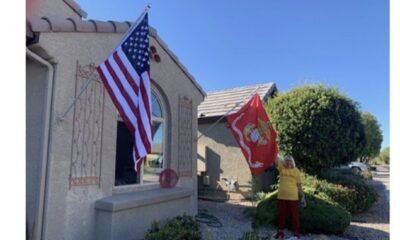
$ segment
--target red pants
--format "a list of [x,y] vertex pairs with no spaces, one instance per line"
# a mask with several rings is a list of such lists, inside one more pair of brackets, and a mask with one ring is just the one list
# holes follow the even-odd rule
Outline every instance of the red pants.
[[282,200],[278,199],[278,231],[283,231],[286,225],[286,218],[288,213],[290,214],[292,222],[294,235],[299,235],[300,233],[300,216],[299,218],[300,205],[298,200]]

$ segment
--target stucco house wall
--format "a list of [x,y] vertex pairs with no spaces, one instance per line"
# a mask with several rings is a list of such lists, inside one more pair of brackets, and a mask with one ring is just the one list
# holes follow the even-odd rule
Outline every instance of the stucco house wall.
[[[43,228],[38,230],[41,239],[141,239],[154,220],[162,220],[184,213],[192,215],[197,214],[197,184],[196,169],[197,143],[194,139],[197,134],[197,107],[204,98],[204,93],[201,88],[159,37],[154,29],[151,30],[150,45],[155,47],[160,58],[160,62],[151,61],[151,75],[152,87],[157,89],[162,95],[167,117],[166,136],[166,168],[176,169],[180,180],[174,189],[162,189],[158,183],[118,187],[114,187],[116,152],[117,126],[117,111],[107,93],[103,91],[94,98],[87,97],[94,91],[100,91],[101,83],[95,80],[81,97],[85,102],[78,101],[64,119],[59,118],[73,101],[82,86],[77,79],[86,82],[88,78],[79,77],[83,68],[94,71],[93,67],[101,63],[112,51],[123,36],[122,31],[87,31],[78,29],[67,31],[57,29],[66,18],[61,18],[49,18],[51,29],[39,30],[44,23],[37,24],[31,23],[32,32],[40,33],[37,42],[28,46],[28,51],[51,63],[53,70],[49,114],[43,116],[49,120],[48,142],[42,142],[47,145],[46,169],[35,178],[45,177],[43,199],[43,209],[38,209],[43,215]],[[96,171],[94,183],[74,184],[71,179],[82,174],[74,168],[89,171],[87,166],[75,166],[74,157],[80,154],[86,154],[85,159],[92,159],[91,166]],[[48,70],[34,67],[34,60],[27,60],[27,82],[43,81]],[[79,120],[78,113],[97,115],[87,122]],[[26,121],[32,129],[43,127],[28,116]],[[102,28],[113,29],[114,23],[102,21]],[[28,134],[27,145],[33,145],[34,137]],[[188,105],[186,112],[182,113],[182,103]],[[74,137],[81,133],[84,139],[78,140]],[[39,161],[27,156],[27,162]],[[185,130],[182,126],[183,121],[187,122]],[[95,134],[100,137],[93,141]],[[101,108],[96,108],[97,100]],[[181,144],[187,138],[191,140]],[[92,104],[93,110],[88,107]],[[29,171],[35,173],[33,169]]]
[[276,183],[276,171],[272,168],[266,170],[266,172],[258,176],[252,175],[246,160],[231,130],[228,126],[225,114],[235,112],[248,101],[245,100],[255,93],[259,94],[264,102],[275,95],[277,91],[275,83],[265,83],[256,85],[240,87],[212,92],[209,93],[206,98],[199,107],[198,126],[198,154],[197,158],[198,166],[198,188],[203,196],[207,195],[208,190],[227,191],[235,191],[240,193],[245,197],[250,197],[256,191],[262,190],[266,191],[270,190],[271,184]]
[[203,151],[204,155],[200,157],[206,161],[206,173],[210,178],[210,189],[216,189],[219,187],[226,189],[223,178],[237,180],[241,190],[246,191],[250,190],[252,180],[250,170],[242,153],[231,131],[227,126],[226,121],[222,121],[215,126],[212,131],[204,132],[214,123],[199,123],[199,134],[205,134],[199,140],[198,149],[199,147],[199,152]]

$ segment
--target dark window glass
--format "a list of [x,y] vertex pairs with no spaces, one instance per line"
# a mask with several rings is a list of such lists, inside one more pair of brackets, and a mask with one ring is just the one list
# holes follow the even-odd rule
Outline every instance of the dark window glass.
[[136,184],[140,182],[139,174],[136,173],[134,169],[133,158],[132,154],[133,150],[133,138],[129,131],[124,122],[118,120],[117,137],[116,162],[115,175],[115,186],[132,184]]
[[[164,153],[165,135],[165,124],[162,106],[154,91],[151,92],[152,106],[152,114],[153,118],[152,125],[153,141],[152,150],[144,160],[143,167],[143,183],[158,182],[160,172],[162,171],[165,165]],[[116,164],[115,175],[115,186],[134,184],[140,183],[140,173],[136,173],[134,169],[133,156],[132,156],[134,140],[132,136],[123,121],[118,121],[117,138]]]

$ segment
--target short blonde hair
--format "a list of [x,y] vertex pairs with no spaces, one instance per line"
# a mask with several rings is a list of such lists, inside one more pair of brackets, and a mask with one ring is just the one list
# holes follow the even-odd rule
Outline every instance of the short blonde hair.
[[293,167],[296,167],[296,164],[294,159],[291,155],[287,155],[284,157],[284,161],[288,160],[292,161]]

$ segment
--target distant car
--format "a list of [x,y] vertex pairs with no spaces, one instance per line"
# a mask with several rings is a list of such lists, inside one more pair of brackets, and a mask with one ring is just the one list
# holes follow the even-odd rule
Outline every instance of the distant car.
[[368,166],[366,164],[359,162],[352,162],[347,166],[354,172],[352,173],[359,174],[360,174],[365,171],[368,171]]

